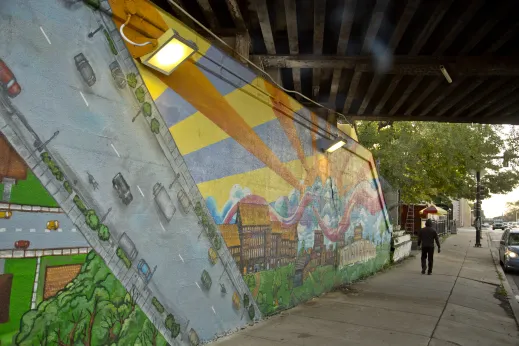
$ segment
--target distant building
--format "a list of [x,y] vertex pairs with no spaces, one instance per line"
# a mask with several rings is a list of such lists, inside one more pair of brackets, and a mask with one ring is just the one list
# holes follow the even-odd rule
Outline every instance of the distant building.
[[223,238],[233,258],[236,262],[243,274],[271,269],[290,264],[295,262],[297,256],[298,242],[297,224],[287,228],[283,227],[282,223],[277,221],[270,221],[268,205],[243,203],[239,202],[236,223],[237,224],[226,224],[218,226]]
[[18,154],[11,146],[5,137],[1,132],[0,135],[0,182],[5,178],[10,178],[16,180],[25,180],[27,177],[27,167],[24,161]]

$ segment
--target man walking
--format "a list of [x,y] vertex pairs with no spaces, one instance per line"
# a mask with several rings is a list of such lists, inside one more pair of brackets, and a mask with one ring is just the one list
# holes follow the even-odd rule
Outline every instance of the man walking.
[[428,219],[425,224],[426,227],[422,228],[418,233],[418,241],[417,243],[418,247],[422,246],[421,264],[422,266],[422,274],[424,274],[427,268],[426,264],[426,260],[428,260],[428,275],[431,275],[433,267],[434,246],[434,242],[436,242],[438,249],[438,253],[440,253],[440,244],[438,235],[436,231],[432,226],[432,220]]

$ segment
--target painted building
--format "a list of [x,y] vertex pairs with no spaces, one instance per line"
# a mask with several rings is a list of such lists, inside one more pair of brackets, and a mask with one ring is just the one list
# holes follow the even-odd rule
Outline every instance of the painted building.
[[[0,46],[0,58],[12,68],[23,92],[10,102],[33,128],[24,135],[50,139],[59,129],[59,134],[38,157],[24,154],[38,141],[23,141],[7,111],[0,109],[0,119],[7,128],[6,137],[29,165],[66,212],[94,250],[82,258],[81,268],[73,279],[32,305],[5,330],[0,324],[0,336],[6,344],[31,345],[48,338],[50,343],[59,343],[59,333],[47,334],[47,329],[73,335],[70,344],[84,342],[73,330],[86,330],[88,344],[198,344],[239,329],[250,322],[295,306],[337,286],[375,272],[389,261],[391,228],[372,154],[352,138],[338,129],[183,25],[148,2],[136,0],[140,14],[153,21],[153,25],[132,17],[125,34],[136,43],[159,37],[170,28],[197,46],[197,51],[168,76],[152,70],[132,58],[146,49],[125,43],[118,31],[128,17],[124,1],[102,0],[92,8],[81,2],[70,4],[48,0],[23,0],[0,6],[0,14],[13,20],[3,32],[14,32]],[[323,152],[317,145],[318,139],[339,136],[345,140],[345,146],[332,153]],[[162,185],[160,198],[152,193],[157,183]],[[79,306],[90,315],[77,315],[74,309]],[[122,311],[122,320],[113,318],[113,311]],[[38,26],[26,19],[36,15]],[[13,285],[20,284],[14,272]],[[90,181],[93,176],[100,187]]]
[[470,227],[472,224],[472,210],[469,203],[467,199],[462,199],[458,200],[452,200],[453,206],[453,218],[456,222],[457,227]]

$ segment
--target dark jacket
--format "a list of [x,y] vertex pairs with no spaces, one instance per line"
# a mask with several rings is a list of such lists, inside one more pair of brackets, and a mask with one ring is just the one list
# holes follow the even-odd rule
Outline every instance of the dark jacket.
[[434,247],[434,243],[435,241],[437,245],[439,249],[440,248],[440,244],[438,235],[435,229],[431,227],[425,227],[418,231],[418,240],[417,244],[419,247],[422,243],[422,247]]

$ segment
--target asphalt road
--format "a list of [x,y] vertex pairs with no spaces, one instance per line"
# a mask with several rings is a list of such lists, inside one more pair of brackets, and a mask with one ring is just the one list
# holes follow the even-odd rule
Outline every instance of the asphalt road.
[[[0,219],[0,249],[13,249],[15,240],[30,240],[30,245],[29,249],[46,249],[59,248],[82,247],[90,246],[83,236],[75,227],[66,214],[48,213],[14,212],[10,219]],[[58,220],[60,224],[59,230],[54,231],[46,230],[46,223],[52,220]]]
[[[164,306],[178,306],[202,340],[246,324],[247,320],[233,310],[231,298],[220,293],[219,281],[229,289],[233,286],[226,274],[218,281],[224,269],[223,264],[210,265],[207,253],[210,244],[204,236],[197,238],[201,231],[193,211],[186,215],[181,213],[176,197],[180,186],[178,182],[169,193],[178,210],[169,224],[163,217],[153,199],[152,188],[155,183],[161,182],[167,189],[175,174],[142,115],[132,124],[137,107],[135,99],[128,88],[124,90],[117,89],[107,67],[114,59],[102,32],[89,39],[86,35],[99,26],[90,9],[83,5],[71,8],[64,7],[63,2],[51,0],[21,0],[4,3],[0,8],[0,16],[11,20],[0,22],[0,32],[7,33],[0,42],[1,57],[12,69],[22,87],[23,92],[11,102],[26,118],[43,142],[57,130],[61,132],[47,147],[53,158],[57,160],[68,176],[78,180],[76,187],[87,201],[93,201],[99,213],[112,209],[106,221],[115,239],[125,231],[135,243],[139,254],[134,264],[142,258],[152,267],[158,266],[150,285],[164,300]],[[98,80],[91,88],[83,81],[74,64],[74,56],[82,52],[89,61]],[[133,193],[133,200],[129,206],[123,205],[112,186],[112,177],[121,172]],[[201,290],[197,284],[204,269],[208,271],[213,281],[212,289],[207,292]],[[91,172],[100,188],[94,191],[88,182],[87,171]]]

